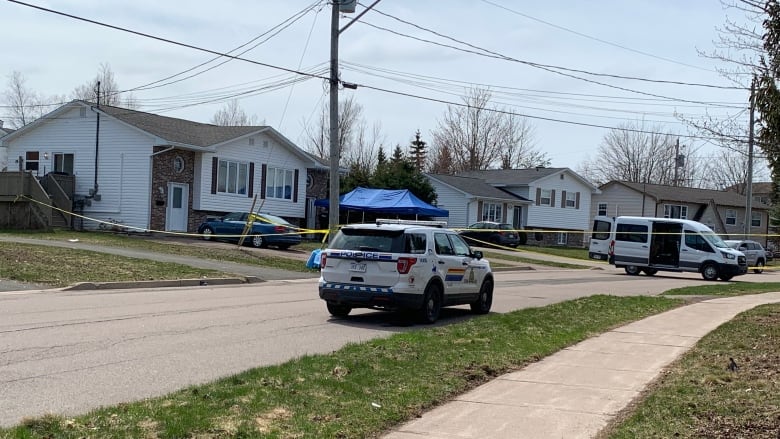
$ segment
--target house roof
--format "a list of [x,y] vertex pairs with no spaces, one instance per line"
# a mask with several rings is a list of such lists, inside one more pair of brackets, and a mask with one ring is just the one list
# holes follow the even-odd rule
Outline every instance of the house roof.
[[[752,194],[773,194],[772,184],[771,182],[754,182],[752,186]],[[740,193],[745,193],[746,184],[742,183],[738,183],[740,184],[735,184],[728,187],[724,190]]]
[[[621,181],[612,181],[601,186],[602,190],[608,186],[619,184],[630,188],[640,193],[645,193],[659,201],[674,201],[692,203],[690,202],[706,204],[711,200],[719,205],[741,207],[745,207],[746,203],[746,197],[735,192],[696,188],[681,187],[662,185],[637,183]],[[770,207],[760,203],[755,203],[751,206],[755,209],[766,210]]]
[[481,198],[487,198],[517,201],[530,201],[525,198],[506,192],[487,183],[480,178],[439,174],[425,174],[429,177],[464,193]]
[[[104,113],[142,130],[173,143],[177,143],[195,146],[207,147],[228,141],[257,131],[267,127],[263,126],[220,126],[175,118],[124,108],[103,105],[98,108]],[[91,104],[81,101],[85,104]]]
[[494,169],[486,170],[466,171],[458,173],[459,176],[479,178],[492,185],[526,185],[541,178],[566,170],[568,168],[552,168],[539,167],[535,168],[515,169]]

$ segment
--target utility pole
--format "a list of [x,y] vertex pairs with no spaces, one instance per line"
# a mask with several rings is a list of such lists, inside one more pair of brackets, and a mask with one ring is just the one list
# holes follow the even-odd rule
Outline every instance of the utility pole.
[[675,146],[674,174],[673,185],[674,187],[678,186],[678,180],[679,158],[679,138],[677,138]]
[[756,78],[754,74],[753,80],[751,82],[751,89],[749,107],[748,159],[745,195],[746,193],[745,224],[744,231],[745,239],[749,238],[751,234],[752,218],[752,196],[753,164],[754,136],[754,128],[755,96],[755,88]]
[[[340,183],[339,176],[340,148],[338,125],[339,114],[338,99],[339,80],[338,75],[338,61],[339,35],[363,15],[375,6],[381,0],[377,0],[341,29],[339,29],[339,12],[354,13],[357,0],[332,0],[330,55],[330,73],[329,80],[330,84],[329,109],[329,121],[330,125],[329,140],[330,165],[329,186],[329,228],[328,243],[332,241],[338,229],[339,221],[339,201]],[[348,88],[356,88],[355,84],[350,84]]]

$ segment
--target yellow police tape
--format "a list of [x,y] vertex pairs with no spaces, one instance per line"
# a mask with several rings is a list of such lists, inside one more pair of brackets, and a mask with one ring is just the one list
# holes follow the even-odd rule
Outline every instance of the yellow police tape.
[[[100,220],[55,207],[23,195],[17,195],[16,200],[23,198],[71,216],[94,222],[100,226],[104,226],[103,230],[125,232],[133,230],[139,233],[151,233],[184,237],[200,237],[204,235],[196,233],[157,230],[126,225],[113,221]],[[290,225],[283,226],[297,231],[286,233],[276,233],[272,235],[287,235],[324,234],[321,242],[324,247],[327,241],[330,229],[313,229],[301,228]],[[553,230],[542,229],[523,229],[517,231],[525,233],[554,233],[579,234],[590,234],[590,231]],[[469,237],[464,237],[467,241],[479,243],[486,247],[492,247],[504,250],[518,252],[523,251],[513,247],[503,246]],[[229,235],[219,234],[220,238],[235,238],[261,236],[268,236],[272,234],[247,234]],[[274,225],[280,225],[267,220],[261,216],[252,214],[254,220],[268,223]],[[751,234],[747,236],[770,237],[780,237],[780,234]],[[480,232],[507,232],[507,229],[479,229]],[[771,271],[779,268],[763,266],[765,267],[748,267],[748,270],[761,269]],[[459,231],[468,230],[467,228],[450,228],[450,230]],[[592,260],[592,262],[608,264],[606,261]],[[665,233],[660,234],[680,235],[680,233]],[[343,227],[340,223],[337,228]]]

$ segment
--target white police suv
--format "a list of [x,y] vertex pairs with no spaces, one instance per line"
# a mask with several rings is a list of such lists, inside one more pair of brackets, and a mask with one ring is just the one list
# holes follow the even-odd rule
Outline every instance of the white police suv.
[[437,321],[442,306],[469,304],[473,313],[487,314],[492,306],[494,280],[489,263],[479,251],[472,251],[468,244],[455,232],[445,228],[446,223],[434,221],[378,220],[373,224],[348,225],[341,228],[328,248],[321,252],[319,288],[320,298],[326,301],[329,312],[335,317],[346,317],[353,308],[402,309],[415,310],[424,324]]

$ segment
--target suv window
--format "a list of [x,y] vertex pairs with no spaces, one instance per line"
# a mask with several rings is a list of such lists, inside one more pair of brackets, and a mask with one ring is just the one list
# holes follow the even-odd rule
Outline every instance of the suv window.
[[420,254],[425,254],[427,251],[427,242],[425,234],[410,233],[405,235],[405,247],[403,253]]
[[467,256],[471,254],[471,251],[469,247],[463,240],[460,236],[452,234],[449,237],[452,243],[453,248],[456,255],[461,256]]
[[337,235],[329,247],[335,249],[346,250],[377,251],[397,253],[403,253],[407,242],[403,230],[358,229],[343,228]]
[[454,255],[455,253],[453,249],[449,239],[445,233],[435,233],[434,235],[435,249],[437,254],[442,255]]

